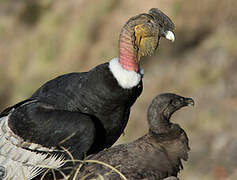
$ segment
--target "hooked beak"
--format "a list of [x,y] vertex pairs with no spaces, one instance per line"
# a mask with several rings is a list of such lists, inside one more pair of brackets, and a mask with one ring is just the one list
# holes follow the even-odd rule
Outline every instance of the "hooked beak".
[[171,31],[166,31],[164,34],[165,38],[173,42],[174,42],[175,38],[175,36],[173,32]]
[[195,104],[193,99],[191,98],[185,98],[185,102],[186,106],[194,106],[194,104]]

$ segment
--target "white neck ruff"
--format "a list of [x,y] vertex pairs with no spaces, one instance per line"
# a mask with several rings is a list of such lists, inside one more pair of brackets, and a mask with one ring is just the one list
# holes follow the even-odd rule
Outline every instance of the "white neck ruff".
[[[115,78],[120,86],[125,89],[128,89],[133,88],[133,87],[138,85],[142,77],[142,75],[141,74],[134,71],[130,71],[123,68],[119,62],[119,58],[113,58],[109,63],[109,68]],[[140,71],[143,72],[142,68]]]

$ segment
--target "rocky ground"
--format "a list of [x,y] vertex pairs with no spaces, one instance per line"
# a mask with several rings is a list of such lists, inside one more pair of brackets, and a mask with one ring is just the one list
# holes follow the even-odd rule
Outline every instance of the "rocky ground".
[[212,0],[189,1],[179,0],[168,1],[162,0],[139,1],[133,0],[128,1],[124,0],[59,0],[55,1],[49,0],[36,1],[28,0],[16,0],[10,1],[2,0],[0,4],[0,109],[17,102],[28,97],[44,82],[60,74],[75,71],[86,71],[98,64],[109,60],[118,55],[118,37],[121,28],[128,18],[139,13],[147,12],[152,7],[160,8],[172,19],[176,26],[176,41],[172,43],[162,39],[158,50],[154,56],[144,58],[142,64],[145,72],[143,93],[134,106],[125,133],[117,143],[127,142],[133,140],[147,132],[146,115],[146,109],[153,98],[158,94],[164,92],[174,92],[186,96],[193,97],[196,102],[195,108],[186,108],[173,116],[174,121],[180,124],[186,131],[190,138],[191,149],[189,162],[183,164],[185,169],[180,175],[181,179],[196,180],[202,179],[231,180],[237,178],[237,141],[236,136],[237,118],[237,19],[237,1],[233,0],[224,1]]

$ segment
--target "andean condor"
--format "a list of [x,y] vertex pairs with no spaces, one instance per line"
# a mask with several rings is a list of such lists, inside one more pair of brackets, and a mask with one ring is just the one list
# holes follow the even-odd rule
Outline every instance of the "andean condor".
[[[174,112],[185,106],[194,105],[193,99],[184,97],[171,93],[164,93],[154,98],[148,109],[147,117],[149,126],[149,131],[147,134],[132,142],[127,144],[123,144],[112,147],[87,157],[80,169],[76,168],[70,178],[71,179],[75,178],[76,180],[82,179],[86,180],[93,179],[119,180],[120,179],[138,180],[145,179],[153,180],[174,179],[178,180],[177,175],[179,171],[183,168],[181,160],[187,160],[189,148],[188,138],[184,130],[177,124],[170,122],[170,118]],[[114,171],[109,165],[116,168],[118,172]]]
[[5,178],[18,179],[24,177],[27,179],[33,178],[42,170],[42,166],[60,167],[63,163],[61,156],[57,156],[57,154],[65,151],[76,159],[81,159],[86,155],[92,154],[109,147],[117,140],[123,131],[127,123],[131,107],[142,92],[142,71],[139,67],[140,58],[147,55],[151,55],[158,46],[160,37],[164,37],[174,42],[174,24],[164,13],[157,9],[153,8],[147,13],[140,14],[129,19],[121,31],[119,42],[119,58],[115,58],[107,63],[101,64],[87,72],[73,73],[62,75],[47,82],[38,89],[30,98],[4,110],[0,115],[0,164],[8,172]]

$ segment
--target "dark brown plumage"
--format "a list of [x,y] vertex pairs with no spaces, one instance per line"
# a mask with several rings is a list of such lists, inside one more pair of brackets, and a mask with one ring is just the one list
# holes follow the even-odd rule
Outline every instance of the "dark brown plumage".
[[[87,160],[95,160],[104,162],[114,167],[122,173],[128,180],[134,179],[138,180],[139,179],[160,180],[172,176],[170,179],[177,177],[178,172],[183,168],[181,160],[188,160],[188,153],[189,149],[188,138],[184,130],[179,125],[170,122],[170,118],[173,113],[183,107],[190,105],[194,105],[194,101],[190,98],[185,98],[175,94],[167,93],[158,96],[153,100],[148,110],[148,115],[149,131],[147,134],[131,143],[118,145],[88,157]],[[107,180],[118,179],[122,179],[119,174],[107,167],[96,163],[86,163],[81,169],[77,178],[79,179],[85,176],[87,180],[101,176]],[[75,173],[71,176],[74,177]]]

